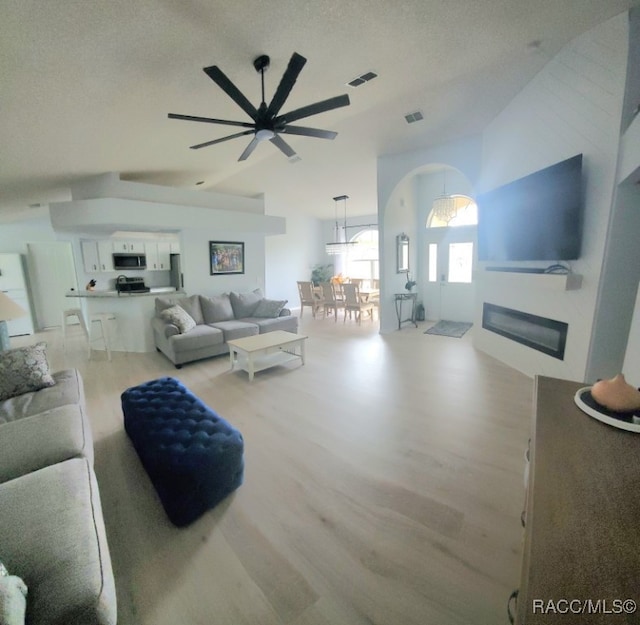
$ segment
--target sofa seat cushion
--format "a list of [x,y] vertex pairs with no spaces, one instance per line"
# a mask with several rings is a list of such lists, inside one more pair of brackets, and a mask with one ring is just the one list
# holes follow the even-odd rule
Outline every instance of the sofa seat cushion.
[[184,352],[208,347],[220,344],[224,342],[224,335],[222,330],[206,325],[197,325],[190,332],[183,334],[175,335],[170,338],[173,348],[176,354]]
[[0,402],[0,424],[5,423],[38,414],[45,411],[70,404],[84,404],[84,394],[81,375],[77,369],[67,369],[52,374],[55,384],[37,391],[23,394]]
[[230,321],[219,322],[209,325],[224,332],[224,341],[227,342],[231,340],[242,338],[255,335],[259,333],[258,326],[254,323],[248,323],[243,320],[234,320]]
[[77,404],[69,404],[0,425],[0,484],[44,467],[76,457],[85,456],[93,466],[93,447],[88,418],[84,413],[84,406]]
[[31,473],[0,485],[0,547],[3,561],[11,572],[24,580],[28,588],[26,621],[31,625],[60,625],[72,623],[76,625],[116,625],[117,609],[113,576],[96,479],[87,460],[76,458]]
[[275,318],[262,318],[252,317],[243,319],[243,321],[257,325],[259,329],[259,333],[263,333],[280,330],[295,333],[297,333],[298,325],[298,317],[289,315]]

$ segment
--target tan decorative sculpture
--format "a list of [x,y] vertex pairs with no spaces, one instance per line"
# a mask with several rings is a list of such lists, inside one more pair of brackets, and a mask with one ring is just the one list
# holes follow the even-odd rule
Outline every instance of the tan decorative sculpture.
[[623,374],[618,374],[613,378],[596,382],[591,389],[591,395],[598,403],[610,410],[618,412],[631,412],[635,410],[640,410],[640,390],[627,383]]

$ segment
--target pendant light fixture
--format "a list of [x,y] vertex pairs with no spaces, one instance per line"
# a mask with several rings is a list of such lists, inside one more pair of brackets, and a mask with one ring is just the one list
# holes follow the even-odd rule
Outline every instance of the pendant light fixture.
[[432,213],[437,219],[447,224],[456,216],[457,210],[455,196],[447,195],[446,190],[446,170],[444,173],[443,189],[443,193],[434,200],[432,207]]
[[[353,249],[356,244],[357,246],[357,241],[347,241],[347,228],[346,207],[348,196],[346,195],[333,197],[335,204],[335,220],[334,236],[335,242],[326,244],[325,250],[328,255],[338,255],[346,253],[348,250]],[[344,224],[343,228],[345,241],[339,241],[340,237],[340,227],[338,221],[338,202],[344,201]]]

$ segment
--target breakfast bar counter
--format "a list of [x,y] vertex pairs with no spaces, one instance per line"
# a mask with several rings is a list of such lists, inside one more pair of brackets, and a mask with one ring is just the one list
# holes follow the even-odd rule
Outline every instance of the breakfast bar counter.
[[[66,298],[79,298],[79,306],[82,310],[87,323],[87,327],[92,331],[90,320],[92,315],[99,313],[111,313],[115,315],[115,321],[109,323],[115,324],[110,328],[111,351],[136,352],[140,353],[156,351],[151,326],[151,320],[155,314],[155,297],[166,295],[183,295],[184,291],[176,291],[175,287],[153,287],[147,292],[141,292],[119,293],[115,290],[89,290],[67,291]],[[100,349],[101,341],[94,343],[94,348]]]

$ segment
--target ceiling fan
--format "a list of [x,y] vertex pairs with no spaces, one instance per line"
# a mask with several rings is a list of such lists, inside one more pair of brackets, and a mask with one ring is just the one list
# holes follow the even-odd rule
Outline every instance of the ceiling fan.
[[259,107],[255,108],[244,95],[217,66],[207,67],[203,70],[254,122],[244,122],[169,113],[168,117],[172,119],[236,126],[247,130],[221,138],[191,146],[191,149],[198,149],[246,135],[253,135],[252,139],[240,156],[239,161],[245,161],[260,142],[268,140],[278,148],[288,157],[294,156],[295,152],[287,142],[282,138],[282,134],[297,135],[327,139],[333,139],[337,136],[336,132],[294,125],[290,123],[310,116],[345,106],[350,105],[349,96],[345,94],[314,103],[284,114],[278,115],[307,60],[299,54],[294,52],[270,103],[265,103],[264,74],[270,64],[270,59],[266,54],[256,58],[253,63],[255,70],[261,74],[262,92],[262,101]]

